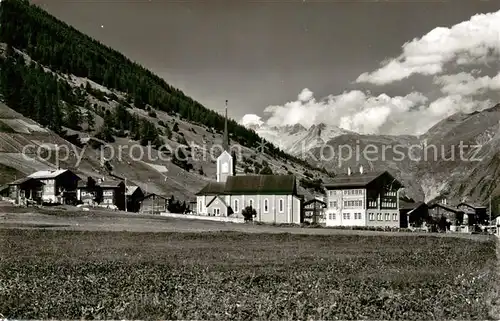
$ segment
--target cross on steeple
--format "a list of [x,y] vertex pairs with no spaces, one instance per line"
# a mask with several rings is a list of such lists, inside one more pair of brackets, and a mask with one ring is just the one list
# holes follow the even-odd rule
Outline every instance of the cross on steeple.
[[228,100],[225,100],[225,111],[224,128],[223,141],[222,146],[224,151],[229,151],[229,138],[228,133],[227,118],[228,120],[227,110]]

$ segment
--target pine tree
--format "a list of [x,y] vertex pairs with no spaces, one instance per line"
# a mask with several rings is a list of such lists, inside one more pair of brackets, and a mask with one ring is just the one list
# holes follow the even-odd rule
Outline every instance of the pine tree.
[[85,119],[87,123],[87,129],[88,131],[92,131],[94,129],[95,125],[95,119],[93,115],[90,111],[91,110],[87,110],[85,115]]

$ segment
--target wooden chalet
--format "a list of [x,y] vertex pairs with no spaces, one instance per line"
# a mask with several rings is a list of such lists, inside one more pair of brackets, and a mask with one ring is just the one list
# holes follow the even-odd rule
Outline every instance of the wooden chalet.
[[303,203],[303,222],[311,224],[325,224],[325,210],[327,206],[326,202],[325,202],[316,198],[315,199],[311,199]]
[[163,212],[168,212],[168,205],[170,200],[166,197],[152,193],[148,193],[150,194],[145,195],[143,199],[140,202],[140,207],[139,212],[142,214],[151,214],[158,215]]
[[8,184],[9,188],[9,197],[14,200],[16,204],[21,205],[26,205],[32,201],[41,205],[42,201],[42,196],[43,188],[45,184],[38,180],[30,177],[25,177],[27,178],[22,178]]
[[78,183],[81,179],[80,177],[70,170],[66,169],[59,169],[54,171],[48,170],[35,172],[27,177],[38,180],[44,184],[41,197],[43,203],[58,204],[72,204],[76,203],[77,197],[77,187]]
[[141,205],[141,201],[143,200],[145,195],[142,189],[138,186],[127,186],[126,188],[127,210],[129,212],[139,212]]
[[400,228],[417,227],[422,227],[424,222],[428,221],[429,215],[429,210],[428,205],[424,202],[418,201],[420,202],[409,202],[404,200],[400,200],[399,210],[400,214]]

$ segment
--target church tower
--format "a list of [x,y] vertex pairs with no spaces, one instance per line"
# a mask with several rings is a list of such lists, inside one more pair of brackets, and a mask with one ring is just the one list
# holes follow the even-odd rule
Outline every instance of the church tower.
[[234,166],[233,162],[234,162],[232,155],[230,153],[229,142],[229,138],[227,124],[227,109],[228,99],[225,102],[225,118],[223,140],[222,145],[223,151],[221,155],[217,159],[217,182],[226,182],[228,176],[234,176]]

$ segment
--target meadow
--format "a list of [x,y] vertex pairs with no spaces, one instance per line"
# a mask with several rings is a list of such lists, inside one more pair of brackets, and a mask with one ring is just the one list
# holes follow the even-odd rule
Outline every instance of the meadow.
[[488,319],[488,297],[493,283],[495,260],[495,241],[477,241],[464,239],[426,236],[319,235],[268,234],[229,232],[179,233],[150,233],[8,229],[0,229],[0,317],[20,319],[230,319],[412,319]]

